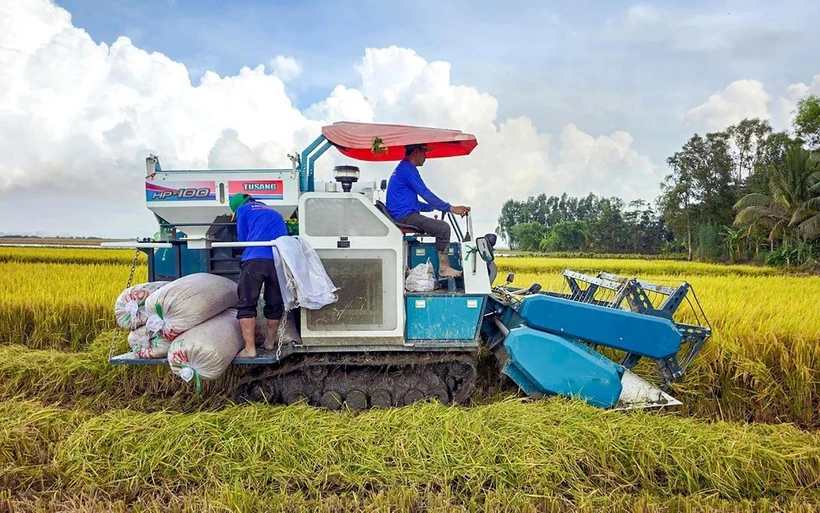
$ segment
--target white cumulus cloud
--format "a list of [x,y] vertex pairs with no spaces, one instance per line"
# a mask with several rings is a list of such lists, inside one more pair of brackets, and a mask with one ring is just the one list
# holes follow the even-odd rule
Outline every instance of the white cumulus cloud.
[[302,64],[293,57],[279,55],[270,61],[270,65],[277,76],[283,81],[287,82],[296,78],[302,73],[303,69]]
[[[564,127],[561,134],[560,162],[558,171],[562,181],[568,185],[567,191],[579,195],[589,190],[610,195],[617,195],[627,199],[635,199],[644,192],[647,184],[656,182],[658,170],[647,157],[640,154],[633,146],[633,137],[626,131],[617,131],[608,136],[594,137],[582,131],[573,124]],[[655,199],[643,197],[650,201]]]
[[706,102],[689,110],[683,118],[691,125],[703,126],[706,130],[713,131],[720,130],[745,118],[759,118],[766,119],[770,117],[768,106],[771,97],[765,90],[763,84],[756,80],[736,80],[730,84],[725,89],[710,96]]
[[778,99],[778,122],[784,125],[791,125],[794,116],[798,101],[808,95],[820,95],[820,74],[816,74],[808,84],[801,82],[789,85],[786,90],[785,95]]
[[[800,82],[789,85],[778,93],[770,94],[759,81],[747,79],[734,81],[723,90],[710,96],[704,103],[690,109],[684,116],[684,120],[689,126],[699,130],[703,129],[711,131],[721,130],[746,118],[759,118],[769,120],[776,131],[792,129],[792,123],[798,101],[808,95],[812,94],[816,95],[820,94],[820,74],[815,74],[808,83]],[[776,102],[771,100],[776,96]],[[768,107],[773,102],[772,109]]]
[[[449,62],[428,61],[409,48],[366,48],[360,61],[353,64],[360,77],[360,84],[334,87],[327,97],[301,112],[292,102],[286,83],[301,74],[302,63],[280,54],[269,63],[243,67],[237,75],[223,76],[207,70],[198,83],[191,83],[186,65],[157,52],[147,52],[122,36],[110,44],[94,41],[85,31],[72,25],[70,13],[46,0],[6,0],[0,8],[0,232],[42,231],[83,235],[125,236],[148,235],[155,231],[155,221],[143,204],[144,159],[150,152],[159,155],[164,168],[197,168],[290,167],[287,155],[301,150],[315,138],[324,124],[341,120],[411,124],[460,129],[477,135],[479,145],[470,157],[431,160],[420,170],[431,189],[450,203],[473,205],[477,234],[493,230],[503,201],[537,193],[603,194],[652,199],[662,175],[635,147],[631,135],[623,131],[594,136],[573,125],[565,126],[556,142],[559,152],[551,154],[552,135],[540,131],[528,116],[499,120],[497,98],[468,85],[453,84]],[[347,160],[333,150],[317,163],[317,180],[329,180],[332,165]],[[389,177],[393,164],[361,164],[364,181]]]

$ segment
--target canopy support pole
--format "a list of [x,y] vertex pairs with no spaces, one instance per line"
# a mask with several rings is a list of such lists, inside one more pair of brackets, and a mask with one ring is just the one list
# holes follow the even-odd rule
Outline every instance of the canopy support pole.
[[322,142],[327,140],[323,134],[316,138],[306,149],[302,151],[299,161],[300,179],[300,192],[308,192],[313,190],[312,186],[313,180],[312,171],[310,171],[310,176],[308,176],[309,170],[305,167],[308,162],[308,157]]

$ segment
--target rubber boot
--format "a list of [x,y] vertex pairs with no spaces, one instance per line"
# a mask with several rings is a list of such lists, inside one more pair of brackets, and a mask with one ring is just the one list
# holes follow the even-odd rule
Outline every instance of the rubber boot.
[[439,259],[439,278],[459,277],[462,275],[461,271],[454,269],[450,266],[449,256],[446,251],[438,253]]

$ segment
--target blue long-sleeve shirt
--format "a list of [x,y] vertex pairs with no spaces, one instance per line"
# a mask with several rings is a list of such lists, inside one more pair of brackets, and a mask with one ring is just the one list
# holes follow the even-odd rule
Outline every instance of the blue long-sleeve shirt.
[[[396,167],[389,180],[386,198],[386,206],[389,213],[394,219],[399,220],[413,213],[428,212],[439,210],[445,212],[449,211],[451,205],[439,198],[429,190],[423,181],[417,168],[405,158]],[[419,195],[426,203],[418,200]]]
[[[282,215],[272,208],[259,201],[251,201],[238,208],[236,212],[238,240],[242,242],[261,241],[269,241],[274,240],[281,236],[288,236],[288,231]],[[242,261],[253,259],[273,259],[273,252],[271,247],[246,247],[243,252]]]

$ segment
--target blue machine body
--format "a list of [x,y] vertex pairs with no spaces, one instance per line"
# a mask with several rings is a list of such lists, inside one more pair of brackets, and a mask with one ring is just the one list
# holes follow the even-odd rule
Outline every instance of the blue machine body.
[[[615,307],[576,301],[543,293],[522,296],[519,301],[505,301],[495,297],[489,301],[486,310],[491,321],[485,321],[482,328],[496,354],[502,353],[503,372],[530,396],[560,395],[577,397],[602,408],[614,408],[622,398],[623,379],[629,367],[642,357],[653,359],[664,367],[675,360],[684,338],[680,328],[669,318],[630,311]],[[623,351],[628,355],[623,364],[616,363],[595,350],[598,345]]]
[[508,358],[503,370],[527,395],[549,395],[558,394],[577,397],[602,408],[609,408],[617,403],[622,390],[621,377],[625,369],[584,345],[563,337],[544,332],[528,327],[519,327],[510,331],[504,342]]
[[625,310],[609,308],[571,301],[546,295],[534,295],[522,301],[518,313],[530,327],[571,338],[577,338],[601,345],[656,359],[666,358],[677,353],[680,348],[682,338],[672,321],[668,319],[640,314]]
[[450,340],[471,341],[477,338],[482,316],[485,296],[480,295],[451,294],[444,292],[433,291],[428,293],[406,293],[406,339],[411,341],[424,340]]

